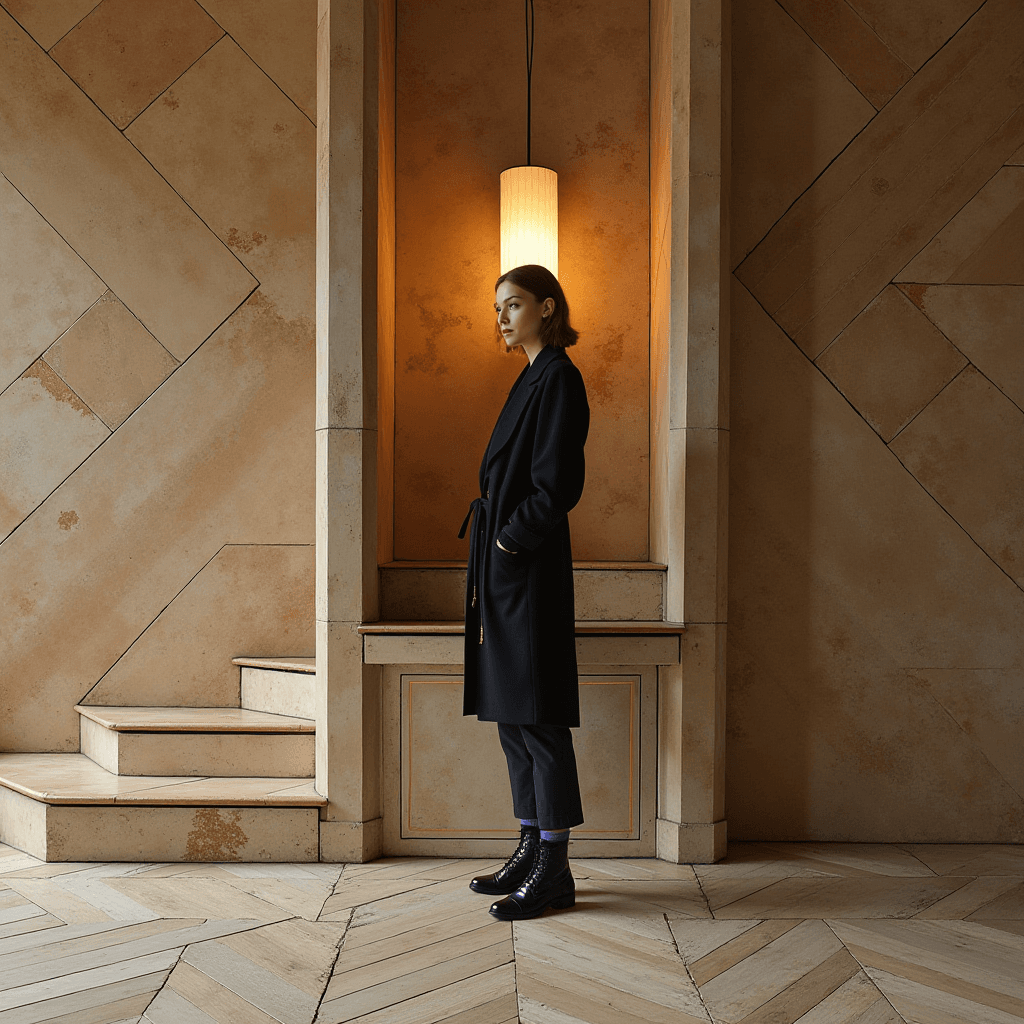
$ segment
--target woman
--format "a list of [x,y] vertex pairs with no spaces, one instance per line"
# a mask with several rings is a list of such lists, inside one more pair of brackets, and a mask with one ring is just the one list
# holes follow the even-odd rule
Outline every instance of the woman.
[[529,264],[504,273],[496,283],[497,328],[508,350],[520,348],[529,361],[510,391],[485,452],[479,473],[480,497],[474,500],[459,537],[473,516],[467,579],[464,712],[495,723],[508,764],[514,809],[521,822],[520,844],[506,864],[494,874],[474,878],[469,887],[479,893],[506,896],[492,905],[489,912],[504,920],[522,919],[575,904],[575,887],[567,858],[569,830],[584,821],[570,727],[580,726],[571,545],[567,513],[580,501],[584,482],[584,447],[589,427],[589,409],[583,379],[565,351],[579,336],[570,324],[568,304],[556,278],[544,267]]

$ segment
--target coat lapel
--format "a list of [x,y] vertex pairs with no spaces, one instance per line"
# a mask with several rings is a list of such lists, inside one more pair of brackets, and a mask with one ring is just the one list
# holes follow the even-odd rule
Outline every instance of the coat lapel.
[[530,401],[535,386],[541,379],[546,368],[559,354],[559,350],[551,346],[545,346],[527,369],[502,410],[494,429],[485,455],[484,466],[494,459],[511,439],[522,415]]

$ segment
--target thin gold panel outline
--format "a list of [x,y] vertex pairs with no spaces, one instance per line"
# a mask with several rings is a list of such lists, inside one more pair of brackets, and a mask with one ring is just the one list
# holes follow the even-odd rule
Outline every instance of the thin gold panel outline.
[[[494,829],[447,828],[439,826],[424,828],[415,826],[412,821],[414,763],[413,740],[413,685],[461,685],[463,678],[457,675],[415,676],[402,674],[400,687],[404,694],[400,704],[401,710],[400,734],[407,742],[400,742],[400,757],[401,789],[404,793],[404,807],[402,813],[402,838],[413,838],[441,833],[455,834],[466,837],[493,838]],[[580,685],[624,685],[630,687],[628,734],[629,740],[628,817],[630,824],[629,835],[624,836],[621,829],[612,830],[584,829],[579,838],[595,838],[605,835],[627,840],[638,838],[639,823],[637,812],[637,802],[640,766],[639,761],[639,739],[637,735],[638,705],[641,694],[641,676],[621,675],[604,677],[588,675],[580,678]]]

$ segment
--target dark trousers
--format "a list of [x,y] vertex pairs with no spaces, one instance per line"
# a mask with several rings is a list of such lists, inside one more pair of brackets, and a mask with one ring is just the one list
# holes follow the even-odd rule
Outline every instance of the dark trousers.
[[584,821],[572,736],[569,727],[544,725],[517,725],[498,723],[499,738],[507,760],[515,815],[522,819],[538,819],[542,830],[568,829]]

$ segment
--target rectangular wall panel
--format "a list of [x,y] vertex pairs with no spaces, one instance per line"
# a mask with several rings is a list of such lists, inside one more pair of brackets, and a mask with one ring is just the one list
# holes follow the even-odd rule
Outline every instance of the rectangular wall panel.
[[[518,835],[518,823],[513,813],[506,766],[494,724],[462,716],[462,676],[438,673],[434,666],[428,671],[388,669],[385,698],[387,728],[385,786],[387,795],[385,816],[386,852],[470,854],[505,848],[494,840],[507,840]],[[586,822],[572,832],[576,856],[584,846],[595,856],[612,842],[616,849],[607,853],[643,855],[652,830],[654,814],[653,786],[642,781],[654,765],[654,670],[621,669],[581,676],[581,729],[573,730]]]

